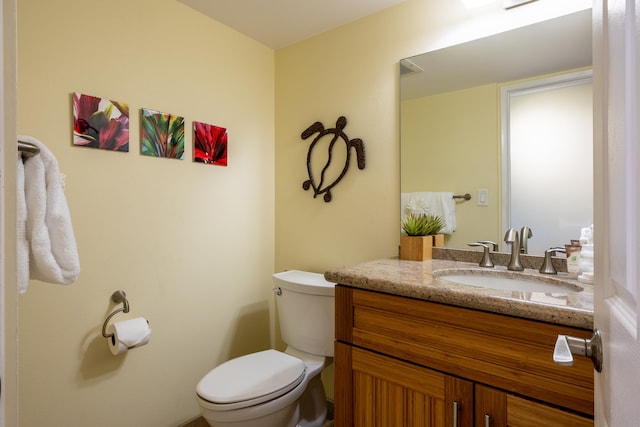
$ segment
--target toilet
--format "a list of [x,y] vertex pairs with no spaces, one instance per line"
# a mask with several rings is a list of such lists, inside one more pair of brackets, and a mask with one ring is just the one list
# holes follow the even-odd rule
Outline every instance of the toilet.
[[281,336],[288,348],[283,352],[271,349],[250,354],[227,361],[216,367],[202,378],[196,388],[197,399],[203,416],[212,427],[320,427],[324,424],[327,414],[326,396],[320,374],[332,362],[334,343],[334,306],[335,284],[325,280],[322,274],[293,270],[273,274]]

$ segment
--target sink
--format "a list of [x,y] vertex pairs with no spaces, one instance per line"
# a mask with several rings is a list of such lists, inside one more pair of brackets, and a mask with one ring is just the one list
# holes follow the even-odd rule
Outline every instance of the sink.
[[537,275],[507,271],[494,271],[471,269],[449,269],[434,272],[434,277],[443,280],[459,284],[470,286],[502,290],[545,293],[558,293],[581,292],[583,288],[574,284],[555,277],[542,277]]

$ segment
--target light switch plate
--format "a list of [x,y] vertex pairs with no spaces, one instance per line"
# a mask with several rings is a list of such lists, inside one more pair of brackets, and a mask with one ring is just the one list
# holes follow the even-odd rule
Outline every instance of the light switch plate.
[[489,204],[489,193],[488,189],[478,189],[477,192],[477,206],[488,206]]

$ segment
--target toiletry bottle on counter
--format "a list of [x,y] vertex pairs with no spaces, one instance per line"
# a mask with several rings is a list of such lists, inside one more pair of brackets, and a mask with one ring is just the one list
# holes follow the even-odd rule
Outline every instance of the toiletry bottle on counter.
[[571,244],[566,244],[565,247],[567,262],[567,270],[569,274],[579,275],[580,271],[580,258],[581,246],[579,241],[572,241]]

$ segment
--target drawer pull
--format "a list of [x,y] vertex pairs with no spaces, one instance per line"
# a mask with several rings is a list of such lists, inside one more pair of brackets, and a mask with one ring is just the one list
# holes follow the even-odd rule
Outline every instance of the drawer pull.
[[490,415],[486,414],[485,415],[485,424],[484,422],[485,427],[490,427],[491,423],[491,419]]
[[458,427],[458,415],[459,405],[457,401],[454,401],[453,404],[453,427]]

